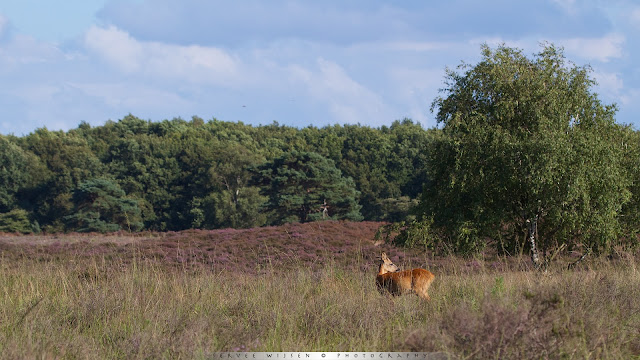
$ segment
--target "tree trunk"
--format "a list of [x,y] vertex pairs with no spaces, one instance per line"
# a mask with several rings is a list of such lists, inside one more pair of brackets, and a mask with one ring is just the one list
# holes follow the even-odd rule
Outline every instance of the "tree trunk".
[[527,219],[528,233],[528,239],[530,244],[531,250],[531,258],[533,263],[536,270],[541,270],[543,267],[543,263],[540,258],[538,250],[536,243],[537,227],[538,215],[537,215],[532,219]]
[[587,249],[585,252],[579,259],[572,263],[568,264],[568,270],[570,270],[574,268],[575,267],[587,257],[591,252],[591,248],[587,248]]

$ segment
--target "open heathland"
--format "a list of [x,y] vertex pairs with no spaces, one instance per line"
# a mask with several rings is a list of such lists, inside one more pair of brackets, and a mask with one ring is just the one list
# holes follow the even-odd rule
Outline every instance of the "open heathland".
[[[473,258],[435,257],[423,250],[399,248],[374,242],[374,234],[381,223],[329,221],[242,230],[198,230],[168,233],[0,236],[0,354],[7,358],[208,358],[215,351],[437,351],[465,358],[603,358],[626,359],[640,356],[640,257],[635,252],[619,250],[608,257],[590,257],[571,271],[566,270],[567,258],[558,258],[545,274],[534,270],[528,258],[505,258],[492,255],[480,255]],[[424,267],[436,274],[428,303],[413,295],[394,297],[377,292],[375,278],[381,250],[386,252],[400,268]]]

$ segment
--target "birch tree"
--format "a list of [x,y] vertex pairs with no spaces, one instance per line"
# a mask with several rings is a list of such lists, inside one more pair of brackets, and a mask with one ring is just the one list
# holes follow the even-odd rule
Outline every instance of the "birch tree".
[[578,66],[565,59],[562,49],[547,44],[542,46],[541,52],[528,59],[521,50],[502,46],[492,49],[486,45],[482,47],[482,60],[476,65],[462,64],[456,71],[448,69],[443,93],[432,104],[438,123],[442,125],[442,136],[435,140],[431,153],[430,181],[425,187],[419,208],[422,217],[433,219],[435,227],[441,229],[451,246],[458,250],[476,250],[485,245],[485,239],[496,239],[507,252],[529,247],[535,267],[543,268],[554,249],[579,245],[596,250],[608,247],[620,234],[619,217],[622,207],[630,198],[630,180],[624,165],[625,127],[615,123],[616,104],[604,105],[593,90],[595,82],[590,76],[590,66]]

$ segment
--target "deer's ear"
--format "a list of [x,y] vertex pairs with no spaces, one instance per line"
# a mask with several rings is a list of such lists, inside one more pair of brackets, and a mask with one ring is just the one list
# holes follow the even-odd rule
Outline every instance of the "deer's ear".
[[389,260],[389,259],[385,252],[382,252],[381,255],[381,259],[384,260]]

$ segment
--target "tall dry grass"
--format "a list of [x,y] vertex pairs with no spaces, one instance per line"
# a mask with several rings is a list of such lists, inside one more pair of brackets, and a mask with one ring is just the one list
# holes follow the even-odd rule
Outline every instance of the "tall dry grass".
[[214,351],[443,351],[463,357],[484,359],[501,358],[601,358],[626,359],[640,356],[640,274],[634,257],[616,261],[592,261],[589,267],[575,271],[553,270],[546,274],[517,270],[496,271],[482,264],[474,271],[456,271],[466,267],[467,261],[452,259],[438,272],[430,294],[433,300],[427,304],[414,295],[395,298],[378,293],[374,283],[376,269],[365,262],[363,254],[354,254],[354,260],[369,271],[356,271],[327,262],[322,270],[312,270],[301,263],[295,271],[272,268],[260,275],[225,271],[218,272],[161,267],[157,262],[139,259],[127,263],[98,257],[78,260],[72,256],[39,262],[26,259],[0,260],[0,354],[7,358],[206,358]]

